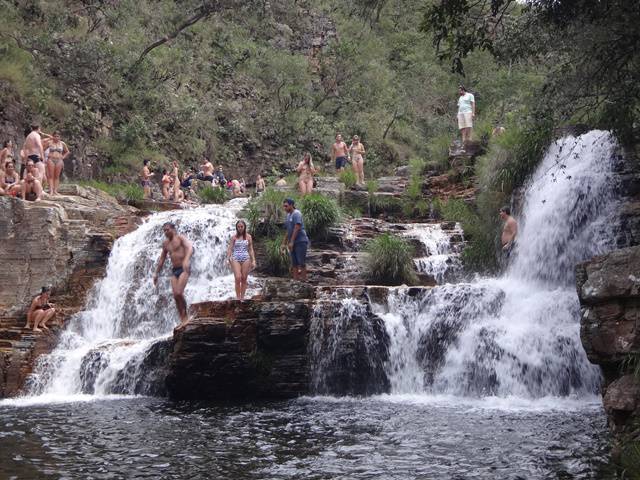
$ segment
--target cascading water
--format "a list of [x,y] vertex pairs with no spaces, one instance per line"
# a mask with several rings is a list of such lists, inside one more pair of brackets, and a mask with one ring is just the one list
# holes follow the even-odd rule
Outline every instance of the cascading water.
[[614,165],[616,143],[608,132],[593,131],[576,138],[569,137],[554,143],[549,149],[526,189],[516,248],[507,272],[501,278],[480,280],[471,284],[453,284],[437,287],[417,297],[409,297],[401,289],[392,293],[386,305],[377,311],[385,320],[390,338],[390,358],[387,365],[393,393],[429,393],[482,396],[491,395],[533,398],[563,395],[585,396],[598,392],[599,370],[588,362],[579,338],[579,304],[573,283],[574,267],[578,262],[604,252],[613,246],[616,207]]
[[[454,228],[450,230],[444,230],[440,224],[411,224],[409,229],[403,235],[418,239],[424,247],[426,255],[418,257],[414,261],[418,272],[433,278],[436,283],[440,284],[447,280],[460,270],[461,266],[459,249],[462,245],[461,241],[463,234],[460,225],[456,224]],[[458,237],[460,242],[454,244],[451,237]]]
[[117,240],[110,256],[105,277],[93,288],[86,308],[71,319],[63,333],[58,346],[52,353],[41,358],[29,383],[28,395],[64,396],[83,393],[98,394],[122,393],[129,394],[140,392],[141,366],[151,349],[158,341],[169,337],[178,320],[169,282],[170,259],[166,262],[157,287],[152,284],[152,273],[159,257],[163,236],[162,225],[169,220],[175,223],[179,233],[184,234],[193,242],[192,272],[185,293],[188,304],[200,301],[232,297],[233,279],[226,265],[225,258],[227,243],[237,219],[236,212],[242,205],[243,200],[234,200],[226,205],[160,213],[151,216],[135,231]]

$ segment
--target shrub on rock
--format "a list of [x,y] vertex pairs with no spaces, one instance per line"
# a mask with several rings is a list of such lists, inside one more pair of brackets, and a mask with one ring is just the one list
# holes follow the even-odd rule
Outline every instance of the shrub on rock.
[[299,207],[302,213],[306,231],[313,239],[322,239],[327,237],[329,229],[337,224],[340,219],[340,209],[336,201],[320,194],[309,194],[302,198]]
[[364,267],[365,269],[365,277],[371,282],[384,285],[416,284],[417,279],[413,262],[413,247],[403,238],[386,233],[368,241],[364,249],[367,254]]

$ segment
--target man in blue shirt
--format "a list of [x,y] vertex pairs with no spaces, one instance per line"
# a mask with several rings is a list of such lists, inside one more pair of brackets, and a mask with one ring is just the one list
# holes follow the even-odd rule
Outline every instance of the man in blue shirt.
[[285,224],[286,232],[283,243],[287,248],[290,254],[292,266],[292,276],[294,280],[306,281],[307,277],[306,264],[306,257],[309,239],[305,230],[301,212],[295,208],[295,203],[293,199],[288,198],[283,201],[283,207],[287,213]]

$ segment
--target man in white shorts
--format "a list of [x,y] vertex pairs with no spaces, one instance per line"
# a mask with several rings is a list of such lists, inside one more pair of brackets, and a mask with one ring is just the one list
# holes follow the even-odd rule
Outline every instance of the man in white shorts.
[[473,125],[473,120],[475,117],[475,102],[474,95],[466,91],[465,86],[461,85],[459,87],[458,112],[457,117],[458,121],[458,125],[461,132],[463,144],[465,144],[471,140],[471,136]]

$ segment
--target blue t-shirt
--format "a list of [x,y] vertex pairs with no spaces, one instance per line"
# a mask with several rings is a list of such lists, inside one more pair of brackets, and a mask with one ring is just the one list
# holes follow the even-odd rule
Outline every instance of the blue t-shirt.
[[296,224],[300,224],[301,227],[295,239],[295,243],[308,243],[309,241],[308,237],[305,230],[301,212],[296,209],[291,213],[287,214],[285,225],[287,232],[287,239],[290,241],[292,235]]

